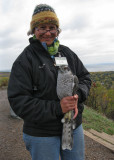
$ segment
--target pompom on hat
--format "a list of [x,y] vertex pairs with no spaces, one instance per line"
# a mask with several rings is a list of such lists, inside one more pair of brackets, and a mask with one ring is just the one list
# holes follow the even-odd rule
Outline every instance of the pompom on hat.
[[30,25],[30,29],[27,34],[29,34],[27,35],[33,34],[34,28],[37,27],[39,26],[37,25],[48,23],[53,24],[57,26],[59,29],[59,19],[58,19],[56,14],[53,8],[50,6],[46,4],[40,4],[36,6],[33,13],[32,18]]

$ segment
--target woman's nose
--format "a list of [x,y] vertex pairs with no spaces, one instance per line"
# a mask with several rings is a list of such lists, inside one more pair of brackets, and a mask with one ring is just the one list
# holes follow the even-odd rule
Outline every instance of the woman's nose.
[[45,34],[47,35],[51,35],[50,30],[47,30]]

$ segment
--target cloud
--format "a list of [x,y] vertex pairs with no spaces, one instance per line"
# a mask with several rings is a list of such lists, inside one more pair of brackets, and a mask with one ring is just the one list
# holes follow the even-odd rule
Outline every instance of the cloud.
[[29,43],[28,41],[27,32],[29,29],[31,19],[34,7],[40,3],[45,3],[51,5],[55,10],[60,21],[60,26],[62,31],[59,37],[60,43],[69,47],[76,53],[77,53],[80,58],[84,64],[92,63],[105,62],[113,62],[114,56],[114,23],[113,19],[114,11],[114,1],[112,0],[69,0],[39,0],[34,1],[32,0],[26,1],[21,0],[17,1],[13,0],[0,0],[0,18],[1,22],[0,29],[0,69],[6,69],[11,68],[13,63],[16,58]]

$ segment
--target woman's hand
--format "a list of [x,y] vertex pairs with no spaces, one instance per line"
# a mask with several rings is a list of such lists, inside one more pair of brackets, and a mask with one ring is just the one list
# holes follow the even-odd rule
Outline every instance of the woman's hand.
[[74,119],[75,119],[78,113],[77,102],[78,104],[78,95],[77,94],[73,96],[64,97],[60,102],[63,114],[64,113],[66,113],[72,110],[75,110],[75,114],[73,118]]

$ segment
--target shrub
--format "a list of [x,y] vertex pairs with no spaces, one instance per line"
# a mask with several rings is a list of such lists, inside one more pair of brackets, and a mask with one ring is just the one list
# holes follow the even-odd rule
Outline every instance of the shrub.
[[0,88],[2,88],[4,86],[8,86],[9,77],[0,77]]

